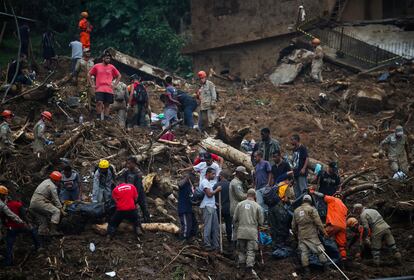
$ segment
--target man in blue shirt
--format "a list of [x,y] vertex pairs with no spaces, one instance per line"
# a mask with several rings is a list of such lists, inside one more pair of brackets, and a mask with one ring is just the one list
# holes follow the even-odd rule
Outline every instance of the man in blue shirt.
[[269,162],[264,160],[263,157],[263,152],[259,150],[254,153],[254,158],[256,163],[255,168],[254,180],[254,184],[256,192],[256,200],[257,202],[263,209],[266,212],[268,208],[263,199],[263,194],[266,186],[268,186],[271,184],[272,174],[271,172],[272,170],[271,166]]

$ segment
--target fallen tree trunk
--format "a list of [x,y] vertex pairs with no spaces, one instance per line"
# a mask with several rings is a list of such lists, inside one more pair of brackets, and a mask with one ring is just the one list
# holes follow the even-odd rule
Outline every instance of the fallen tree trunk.
[[250,127],[245,127],[238,130],[233,131],[218,120],[217,119],[213,126],[217,129],[217,133],[216,138],[220,139],[221,140],[225,143],[237,149],[239,149],[242,141],[247,134],[250,133]]
[[158,155],[162,153],[168,149],[168,146],[160,143],[154,143],[150,149],[148,150],[144,147],[141,149],[145,151],[144,152],[138,155],[134,155],[133,157],[138,161],[136,162],[141,162],[147,160],[152,156],[154,156]]
[[[240,165],[246,167],[246,169],[250,171],[254,169],[254,168],[251,162],[251,156],[227,144],[220,140],[209,137],[201,141],[201,146],[211,153],[214,153],[224,158],[224,159],[233,163],[236,165]],[[311,158],[309,158],[308,168],[312,170],[314,169],[316,164],[321,164],[326,170],[326,165],[318,160]]]
[[[143,230],[153,232],[165,232],[174,234],[178,234],[180,231],[179,227],[172,223],[141,223]],[[92,225],[92,229],[97,233],[101,235],[106,235],[107,233],[108,223],[103,223],[105,224],[98,224]],[[132,232],[134,227],[130,224],[124,222],[119,225],[118,230],[118,231],[123,232]]]
[[365,183],[367,184],[363,184],[355,186],[349,188],[343,192],[342,191],[343,197],[344,198],[345,198],[349,196],[358,192],[364,191],[366,190],[373,189],[377,188],[377,184],[373,183]]
[[345,179],[344,180],[340,186],[340,189],[344,188],[349,182],[355,178],[371,172],[376,170],[376,168],[369,168],[364,170],[363,170],[350,176]]

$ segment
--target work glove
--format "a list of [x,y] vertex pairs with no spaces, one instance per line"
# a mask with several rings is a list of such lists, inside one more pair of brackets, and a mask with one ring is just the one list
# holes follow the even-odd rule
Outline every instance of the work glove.
[[46,140],[45,143],[46,145],[50,145],[54,144],[54,142],[50,140]]

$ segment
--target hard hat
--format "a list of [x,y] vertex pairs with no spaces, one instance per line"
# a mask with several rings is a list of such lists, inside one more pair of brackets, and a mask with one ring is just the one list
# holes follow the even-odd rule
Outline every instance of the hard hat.
[[109,167],[109,161],[107,160],[100,160],[99,164],[99,168],[104,169],[110,168]]
[[312,38],[312,44],[317,45],[319,45],[321,43],[319,39],[318,38],[314,38],[313,40]]
[[200,71],[198,72],[198,76],[201,80],[201,78],[206,78],[207,76],[206,72],[204,71]]
[[3,195],[8,195],[8,191],[7,187],[3,186],[5,185],[0,185],[0,194]]
[[48,111],[43,111],[41,114],[41,116],[51,121],[52,119],[52,113],[51,113]]
[[278,195],[280,199],[281,197],[281,200],[284,196],[285,198],[286,191],[289,185],[285,182],[282,182],[278,184],[279,188],[278,191]]
[[358,224],[358,220],[356,218],[352,217],[351,217],[347,219],[347,227],[353,227],[357,225]]
[[8,110],[4,110],[1,114],[2,117],[6,118],[10,118],[14,116],[15,115],[11,112],[13,111]]
[[62,174],[58,171],[54,171],[49,175],[50,179],[52,179],[54,181],[60,181],[62,178]]
[[81,17],[86,18],[88,17],[88,13],[85,11],[81,13]]

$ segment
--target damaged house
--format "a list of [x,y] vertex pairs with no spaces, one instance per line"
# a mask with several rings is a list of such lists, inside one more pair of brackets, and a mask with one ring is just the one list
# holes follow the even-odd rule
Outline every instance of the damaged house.
[[[219,74],[229,74],[245,78],[250,78],[268,72],[276,65],[280,51],[287,46],[292,38],[303,36],[316,36],[321,38],[323,45],[346,54],[348,48],[350,57],[360,61],[346,61],[347,64],[354,65],[357,70],[375,67],[385,61],[389,61],[405,53],[410,54],[410,50],[414,45],[409,45],[410,41],[401,42],[401,47],[395,44],[390,46],[381,45],[375,37],[376,32],[372,29],[365,31],[361,28],[357,30],[341,29],[341,23],[383,23],[390,19],[404,19],[414,15],[414,0],[309,0],[305,1],[281,0],[274,1],[266,0],[257,1],[219,0],[206,1],[200,0],[192,0],[192,35],[191,42],[184,48],[184,53],[192,56],[194,69],[212,69]],[[298,10],[302,4],[306,12],[303,16]],[[321,28],[321,22],[325,23],[323,30],[313,30]],[[354,33],[366,34],[361,37],[354,36]],[[382,41],[389,42],[385,35]]]

